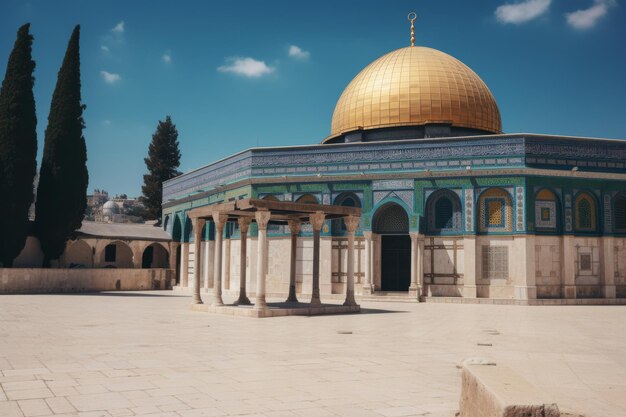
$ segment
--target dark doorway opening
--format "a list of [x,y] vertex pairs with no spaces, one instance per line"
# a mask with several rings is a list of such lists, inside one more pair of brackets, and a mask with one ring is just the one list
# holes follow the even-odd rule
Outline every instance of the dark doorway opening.
[[382,236],[381,261],[381,291],[408,291],[410,284],[410,267],[411,241],[408,235],[391,235],[387,236]]

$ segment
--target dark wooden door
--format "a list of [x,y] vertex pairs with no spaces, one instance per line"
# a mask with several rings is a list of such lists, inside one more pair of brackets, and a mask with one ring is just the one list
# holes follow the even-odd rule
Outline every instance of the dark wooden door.
[[391,235],[387,236],[382,236],[381,277],[381,291],[408,291],[410,284],[410,267],[411,241],[408,235]]

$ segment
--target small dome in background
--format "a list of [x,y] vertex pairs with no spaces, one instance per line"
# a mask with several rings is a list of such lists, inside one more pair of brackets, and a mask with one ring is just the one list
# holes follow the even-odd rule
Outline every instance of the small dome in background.
[[113,201],[107,201],[103,206],[102,212],[103,211],[103,216],[111,216],[116,214],[120,214],[120,209],[118,205],[118,204]]

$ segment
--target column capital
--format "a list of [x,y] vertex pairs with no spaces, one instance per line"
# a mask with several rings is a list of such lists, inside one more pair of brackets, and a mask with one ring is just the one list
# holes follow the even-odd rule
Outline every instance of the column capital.
[[417,232],[410,232],[409,234],[411,239],[420,241],[424,240],[425,237],[424,234]]
[[237,221],[238,221],[239,229],[241,234],[245,234],[248,232],[250,224],[251,224],[251,218],[247,217],[239,217]]
[[266,230],[267,228],[268,223],[271,217],[271,212],[266,210],[259,210],[255,212],[255,219],[259,230]]
[[288,220],[288,224],[290,231],[292,235],[297,235],[300,233],[301,229],[301,221],[299,220]]
[[363,231],[363,234],[364,238],[368,240],[372,240],[372,235],[374,234],[370,231]]
[[215,225],[216,230],[221,231],[222,231],[225,225],[225,224],[228,220],[228,215],[223,213],[217,212],[213,212],[212,215],[213,221]]
[[314,230],[315,231],[319,232],[321,229],[324,223],[325,219],[325,214],[322,212],[315,212],[309,216],[309,220]]
[[360,223],[361,218],[360,217],[349,215],[351,216],[344,217],[344,222],[345,222],[348,233],[353,234],[354,234]]
[[203,228],[206,222],[206,219],[197,217],[190,217],[191,222],[195,232],[196,229],[200,229],[201,232],[202,226]]

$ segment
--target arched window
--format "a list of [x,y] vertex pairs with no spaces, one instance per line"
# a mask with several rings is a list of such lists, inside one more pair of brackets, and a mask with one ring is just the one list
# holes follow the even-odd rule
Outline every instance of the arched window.
[[480,195],[479,202],[479,230],[482,232],[512,232],[512,201],[509,193],[503,189],[499,188],[489,188]]
[[[349,192],[341,193],[334,201],[333,205],[348,207],[356,207],[361,208],[361,203],[359,198],[356,194]],[[344,219],[334,219],[331,224],[331,230],[333,235],[341,235],[345,233],[347,229],[346,228]]]
[[405,210],[399,205],[395,203],[388,203],[377,210],[374,216],[372,232],[379,234],[407,234],[409,231],[409,225],[408,216]]
[[592,196],[587,193],[581,193],[576,197],[574,211],[575,228],[577,231],[592,232],[597,230],[597,220],[596,205]]
[[318,200],[316,197],[311,194],[304,194],[297,199],[296,202],[304,204],[319,204]]
[[163,225],[163,230],[165,231],[169,230],[168,229],[170,218],[169,214],[167,217],[166,215]]
[[438,190],[429,197],[427,203],[427,223],[429,232],[456,232],[462,230],[462,224],[461,205],[459,197],[454,193],[448,190]]
[[621,194],[616,197],[614,205],[614,223],[615,231],[619,232],[626,233],[626,194]]
[[276,196],[269,194],[262,197],[262,200],[271,201],[275,201],[273,202],[280,201]]
[[551,190],[543,188],[537,193],[535,199],[535,227],[538,232],[545,231],[549,232],[552,231],[556,231],[558,227],[558,219],[557,212],[558,208],[557,201],[557,197]]
[[193,225],[190,218],[186,216],[185,231],[185,242],[192,242],[194,238],[193,229]]

